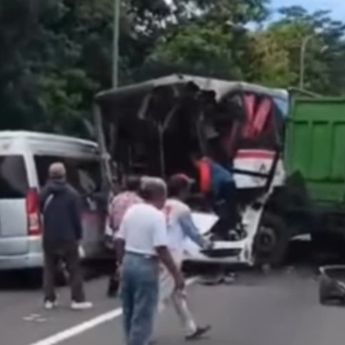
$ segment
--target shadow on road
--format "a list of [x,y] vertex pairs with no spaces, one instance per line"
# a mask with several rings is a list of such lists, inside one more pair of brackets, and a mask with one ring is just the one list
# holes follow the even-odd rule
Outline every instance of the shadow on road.
[[286,261],[286,266],[306,267],[313,269],[317,268],[322,265],[341,264],[345,264],[345,256],[332,248],[326,248],[328,247],[320,248],[315,248],[310,241],[292,241],[289,247],[288,255]]
[[19,270],[21,271],[0,271],[0,291],[16,291],[35,290],[41,288],[41,270],[35,270],[25,271]]
[[[36,269],[34,270],[27,270],[5,271],[0,271],[0,291],[32,291],[41,289],[42,285],[42,269]],[[110,274],[113,263],[109,261],[110,262],[94,262],[83,265],[83,276],[86,281],[98,278],[102,276]],[[57,276],[57,286],[63,286],[67,284],[68,280],[67,273],[59,272]]]
[[310,241],[301,241],[297,240],[290,243],[288,253],[284,265],[278,268],[272,268],[268,266],[249,268],[238,266],[228,267],[230,266],[215,266],[217,265],[204,266],[189,264],[184,267],[188,275],[197,275],[201,276],[206,285],[216,285],[229,282],[230,285],[240,277],[241,283],[243,277],[249,282],[256,282],[269,277],[278,277],[287,275],[295,275],[301,277],[311,277],[316,280],[319,275],[319,267],[323,265],[341,264],[345,264],[344,255],[336,254],[335,250],[328,248],[315,248]]
[[[334,251],[325,249],[321,250],[316,250],[309,241],[293,241],[290,245],[287,258],[284,267],[274,271],[278,273],[291,269],[297,270],[309,274],[318,274],[318,266],[329,264],[345,264],[344,256],[336,255]],[[42,270],[28,270],[26,271],[14,271],[10,272],[0,271],[0,291],[31,291],[41,289],[42,283]],[[113,262],[108,261],[104,262],[93,262],[83,266],[85,280],[90,280],[110,274],[112,270]],[[229,271],[240,271],[238,272],[248,271],[248,274],[252,276],[262,275],[262,270],[247,270],[242,268],[232,269]],[[62,275],[58,275],[57,284],[62,286],[67,283],[66,278]],[[197,274],[205,274],[209,273],[209,269],[199,269]],[[194,271],[191,275],[195,275]]]

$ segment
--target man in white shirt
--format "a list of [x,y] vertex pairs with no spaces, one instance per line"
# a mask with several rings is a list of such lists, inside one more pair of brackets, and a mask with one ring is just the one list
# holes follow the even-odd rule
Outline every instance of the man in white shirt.
[[121,266],[121,283],[125,336],[127,345],[147,345],[151,339],[154,317],[158,302],[159,276],[159,264],[161,260],[173,277],[176,290],[184,290],[184,279],[174,262],[168,249],[168,243],[166,221],[162,209],[166,200],[166,185],[162,179],[144,178],[141,194],[145,202],[131,206],[124,216],[117,236],[117,249],[118,259]]
[[[184,253],[183,252],[185,240],[188,238],[190,239],[202,248],[208,248],[212,245],[202,237],[195,225],[192,219],[191,210],[188,205],[183,202],[188,196],[193,181],[187,176],[182,174],[178,174],[171,177],[168,184],[169,192],[169,198],[166,202],[164,209],[168,227],[168,234],[169,248],[175,262],[179,269],[181,268]],[[178,316],[185,329],[185,334],[186,340],[195,340],[199,338],[209,331],[210,326],[202,327],[197,326],[193,316],[188,307],[185,294],[174,290],[173,278],[165,268],[161,273],[160,282],[160,299],[164,304],[167,300],[171,300]]]

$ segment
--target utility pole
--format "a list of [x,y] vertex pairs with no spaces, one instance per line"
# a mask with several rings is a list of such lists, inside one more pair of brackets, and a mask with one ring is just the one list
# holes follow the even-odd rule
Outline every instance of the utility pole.
[[[302,42],[300,54],[300,75],[299,80],[300,78],[299,84],[299,88],[304,91],[305,71],[306,53],[308,45],[313,38],[317,37],[318,33],[315,33],[310,35],[306,36]],[[323,53],[329,49],[329,45],[325,45],[320,49],[320,53]]]
[[112,84],[113,88],[117,88],[118,86],[118,77],[119,55],[119,47],[120,25],[120,18],[121,0],[114,0],[113,13],[113,63]]
[[[120,26],[120,20],[121,0],[114,0],[113,7],[113,54],[112,59],[113,57],[112,74],[112,87],[114,90],[118,88],[119,82],[119,48]],[[117,120],[115,119],[113,123],[109,126],[109,134],[110,138],[109,147],[109,151],[112,157],[114,155],[117,141]]]
[[315,36],[315,34],[312,34],[305,37],[302,42],[300,54],[300,76],[299,87],[302,91],[304,89],[304,85],[305,67],[305,57],[308,44]]

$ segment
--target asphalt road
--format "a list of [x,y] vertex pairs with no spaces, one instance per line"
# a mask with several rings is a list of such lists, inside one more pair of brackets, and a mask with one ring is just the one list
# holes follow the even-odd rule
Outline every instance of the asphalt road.
[[[210,323],[213,328],[208,337],[197,343],[201,345],[330,345],[343,345],[345,340],[345,308],[337,307],[324,307],[318,304],[317,283],[311,269],[301,267],[295,270],[285,269],[279,272],[264,274],[247,272],[239,274],[237,281],[233,285],[205,286],[196,283],[189,288],[190,304],[201,324]],[[0,280],[0,345],[122,345],[121,312],[117,301],[105,298],[106,279],[102,278],[89,281],[86,285],[88,295],[95,304],[94,310],[86,312],[74,312],[68,309],[69,298],[67,289],[60,290],[60,306],[57,310],[48,312],[42,310],[40,291],[27,287],[25,281],[18,281],[16,286],[8,286],[5,282],[6,277],[2,276]],[[184,344],[182,330],[172,309],[168,308],[161,315],[158,330],[158,344],[167,345]]]

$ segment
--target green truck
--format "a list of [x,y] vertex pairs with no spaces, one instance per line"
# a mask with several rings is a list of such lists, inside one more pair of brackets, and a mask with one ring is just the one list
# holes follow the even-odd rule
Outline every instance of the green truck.
[[297,98],[292,101],[290,114],[287,124],[284,150],[286,154],[284,158],[287,178],[286,185],[276,196],[275,201],[270,206],[283,217],[293,235],[306,233],[311,235],[316,244],[338,246],[342,251],[345,235],[345,99],[305,98]]

